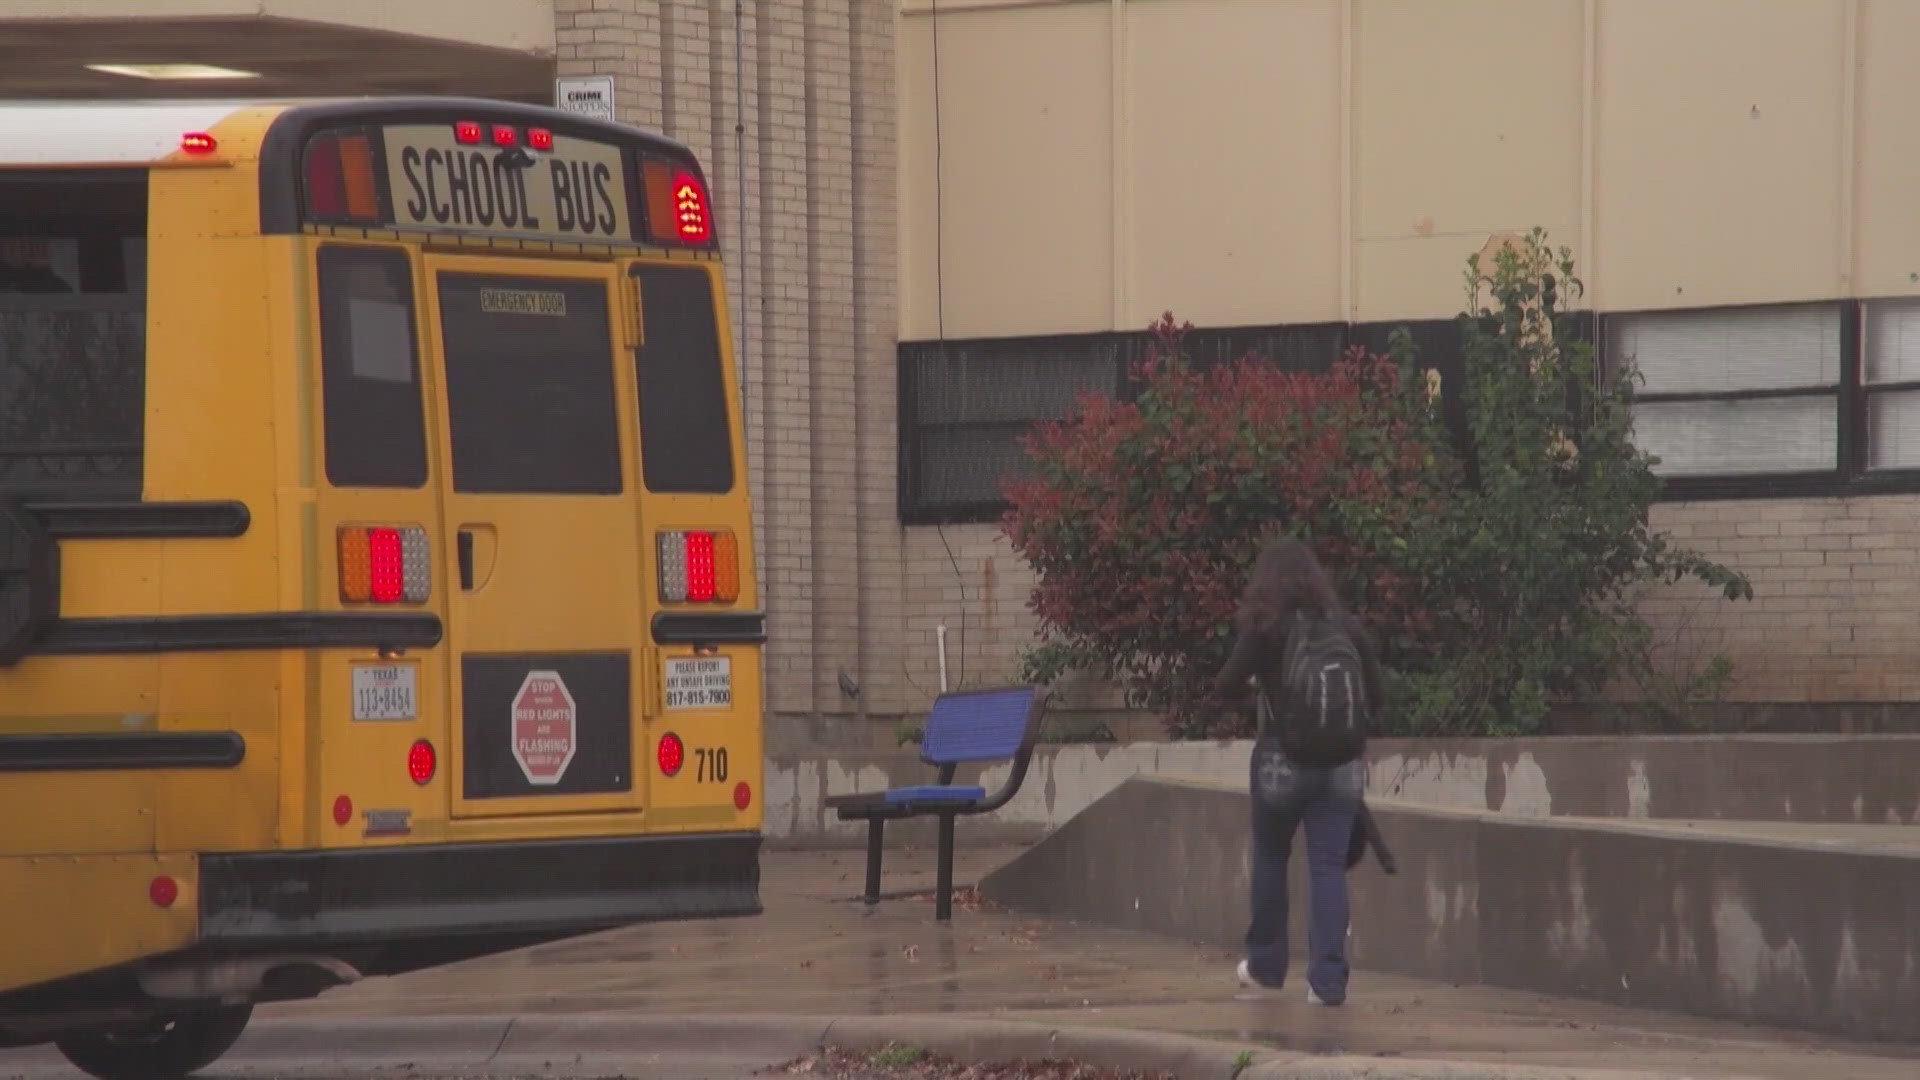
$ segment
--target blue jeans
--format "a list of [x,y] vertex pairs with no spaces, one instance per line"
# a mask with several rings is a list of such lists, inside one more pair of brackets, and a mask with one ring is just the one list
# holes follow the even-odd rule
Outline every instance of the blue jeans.
[[1349,920],[1346,862],[1350,839],[1364,791],[1363,763],[1356,761],[1333,769],[1305,768],[1291,764],[1275,742],[1264,739],[1255,745],[1250,768],[1252,796],[1252,919],[1245,939],[1249,972],[1263,985],[1277,988],[1285,983],[1289,965],[1288,914],[1288,866],[1295,829],[1305,826],[1310,886],[1308,982],[1319,999],[1333,1006],[1345,1001],[1349,972],[1345,949]]

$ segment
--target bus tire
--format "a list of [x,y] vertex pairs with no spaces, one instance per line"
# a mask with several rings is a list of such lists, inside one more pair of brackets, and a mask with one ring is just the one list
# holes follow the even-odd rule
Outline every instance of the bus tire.
[[101,1080],[179,1080],[213,1063],[233,1047],[243,1032],[252,1014],[252,1004],[156,1018],[152,1027],[128,1032],[99,1032],[70,1036],[56,1041],[57,1049],[77,1068]]

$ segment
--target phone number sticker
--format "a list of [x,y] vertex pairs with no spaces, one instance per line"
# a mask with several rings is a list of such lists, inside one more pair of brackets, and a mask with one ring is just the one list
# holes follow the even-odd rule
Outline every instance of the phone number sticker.
[[664,668],[665,709],[672,711],[726,709],[732,706],[731,659],[727,657],[674,657],[665,659]]

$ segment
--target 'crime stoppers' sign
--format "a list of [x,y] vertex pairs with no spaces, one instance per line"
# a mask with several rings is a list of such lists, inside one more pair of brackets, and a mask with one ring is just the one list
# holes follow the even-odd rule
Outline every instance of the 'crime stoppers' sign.
[[513,699],[510,732],[513,743],[513,756],[530,784],[544,786],[556,785],[564,775],[577,750],[577,711],[575,702],[559,674],[553,671],[531,671]]

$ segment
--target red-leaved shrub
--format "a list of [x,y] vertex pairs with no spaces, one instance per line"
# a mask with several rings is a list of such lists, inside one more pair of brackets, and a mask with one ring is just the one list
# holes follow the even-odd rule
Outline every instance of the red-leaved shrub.
[[1248,564],[1263,541],[1279,532],[1310,539],[1381,643],[1399,652],[1423,650],[1435,615],[1423,606],[1422,589],[1382,554],[1404,549],[1425,515],[1439,513],[1457,470],[1424,379],[1407,379],[1395,361],[1354,348],[1326,372],[1285,372],[1255,357],[1201,371],[1187,363],[1180,344],[1189,327],[1167,315],[1154,327],[1150,355],[1132,370],[1133,401],[1089,394],[1062,420],[1037,424],[1025,441],[1034,469],[1009,485],[1005,533],[1039,576],[1031,603],[1040,625],[1041,645],[1028,655],[1026,677],[1045,682],[1072,668],[1097,669],[1126,689],[1130,704],[1163,714],[1176,737],[1244,735],[1247,718],[1223,710],[1208,686],[1231,647],[1230,621]]

